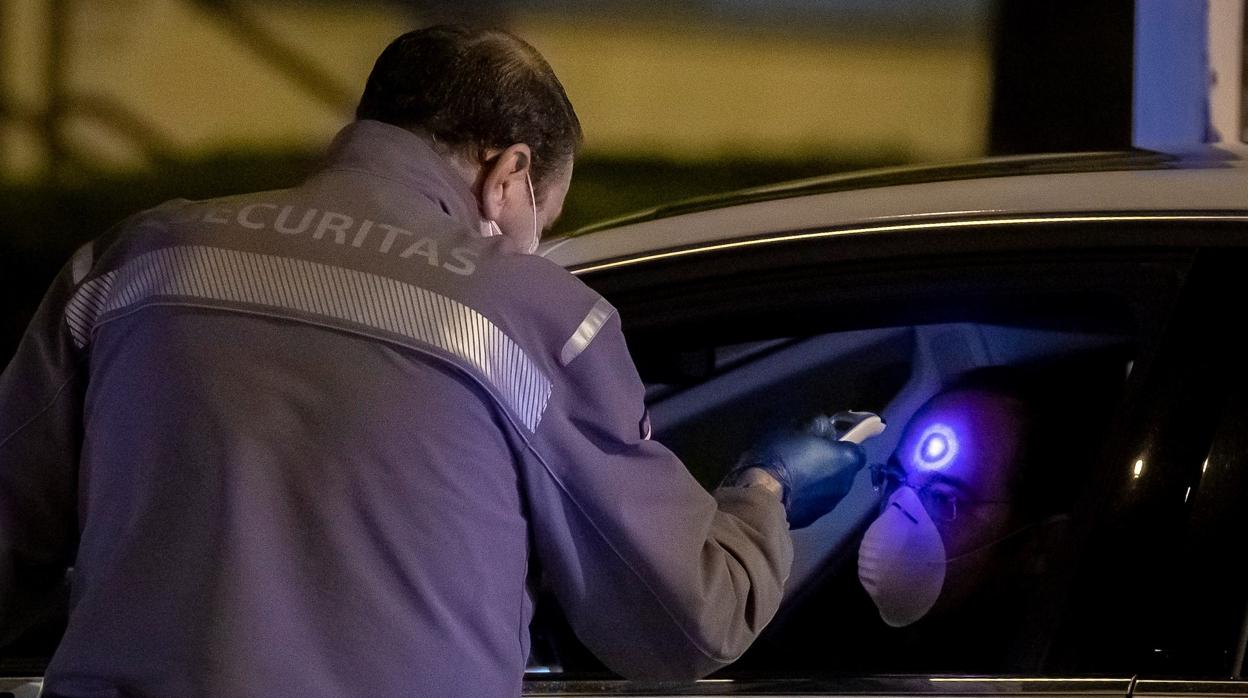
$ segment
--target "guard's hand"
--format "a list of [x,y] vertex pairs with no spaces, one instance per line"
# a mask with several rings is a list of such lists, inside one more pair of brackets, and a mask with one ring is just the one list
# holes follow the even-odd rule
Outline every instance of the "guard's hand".
[[725,479],[724,484],[730,485],[749,468],[761,468],[773,476],[783,487],[783,501],[791,529],[799,529],[807,526],[834,508],[850,490],[857,472],[865,465],[865,453],[857,444],[839,441],[798,431],[777,433],[765,439],[745,454]]

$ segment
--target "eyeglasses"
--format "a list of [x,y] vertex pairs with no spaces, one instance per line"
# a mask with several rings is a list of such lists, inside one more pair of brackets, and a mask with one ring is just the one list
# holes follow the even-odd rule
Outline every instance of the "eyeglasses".
[[[949,487],[938,480],[932,480],[917,488],[913,488],[927,511],[936,520],[950,522],[956,520],[959,509],[968,510],[980,505],[1008,503],[1009,500],[971,500],[947,489],[936,489],[937,486]],[[887,463],[873,465],[869,467],[873,488],[886,497],[890,496],[903,485],[909,486],[908,475],[894,456]]]

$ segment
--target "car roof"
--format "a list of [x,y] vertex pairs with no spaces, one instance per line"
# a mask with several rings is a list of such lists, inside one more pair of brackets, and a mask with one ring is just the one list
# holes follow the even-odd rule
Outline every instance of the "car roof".
[[879,170],[799,181],[677,203],[586,228],[544,244],[539,254],[575,271],[655,253],[803,231],[819,231],[887,229],[953,219],[987,221],[1001,218],[1116,215],[1248,213],[1248,168],[1240,158],[1218,150],[1182,156],[1140,151],[1129,152],[994,158],[969,163]]

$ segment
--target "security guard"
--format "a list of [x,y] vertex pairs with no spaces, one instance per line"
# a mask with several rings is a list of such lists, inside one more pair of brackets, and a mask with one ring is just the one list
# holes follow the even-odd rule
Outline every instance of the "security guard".
[[642,391],[612,307],[564,270],[530,253],[561,208],[581,132],[574,111],[548,65],[533,48],[505,32],[436,26],[399,37],[377,60],[354,121],[337,136],[324,167],[298,188],[202,202],[174,201],[135,216],[79,252],[59,275],[0,382],[0,633],[16,633],[73,566],[69,626],[46,674],[45,695],[518,695],[529,642],[531,563],[538,562],[580,638],[610,667],[630,677],[695,678],[733,661],[772,618],[793,556],[785,514],[806,520],[830,508],[863,463],[858,447],[796,433],[759,448],[711,496],[667,449],[649,440]]

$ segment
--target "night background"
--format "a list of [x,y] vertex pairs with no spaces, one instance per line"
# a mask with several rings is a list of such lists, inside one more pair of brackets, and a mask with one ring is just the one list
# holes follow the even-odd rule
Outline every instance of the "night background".
[[531,42],[551,62],[578,111],[587,136],[558,233],[657,204],[767,183],[868,167],[963,160],[998,154],[1120,149],[1130,146],[1133,3],[1126,0],[1035,2],[1000,0],[828,0],[705,0],[698,2],[384,2],[180,0],[3,0],[0,7],[0,359],[6,362],[49,281],[76,247],[130,214],[176,196],[194,199],[294,185],[313,169],[331,136],[349,120],[374,58],[391,39],[409,29],[447,20],[501,26]]

